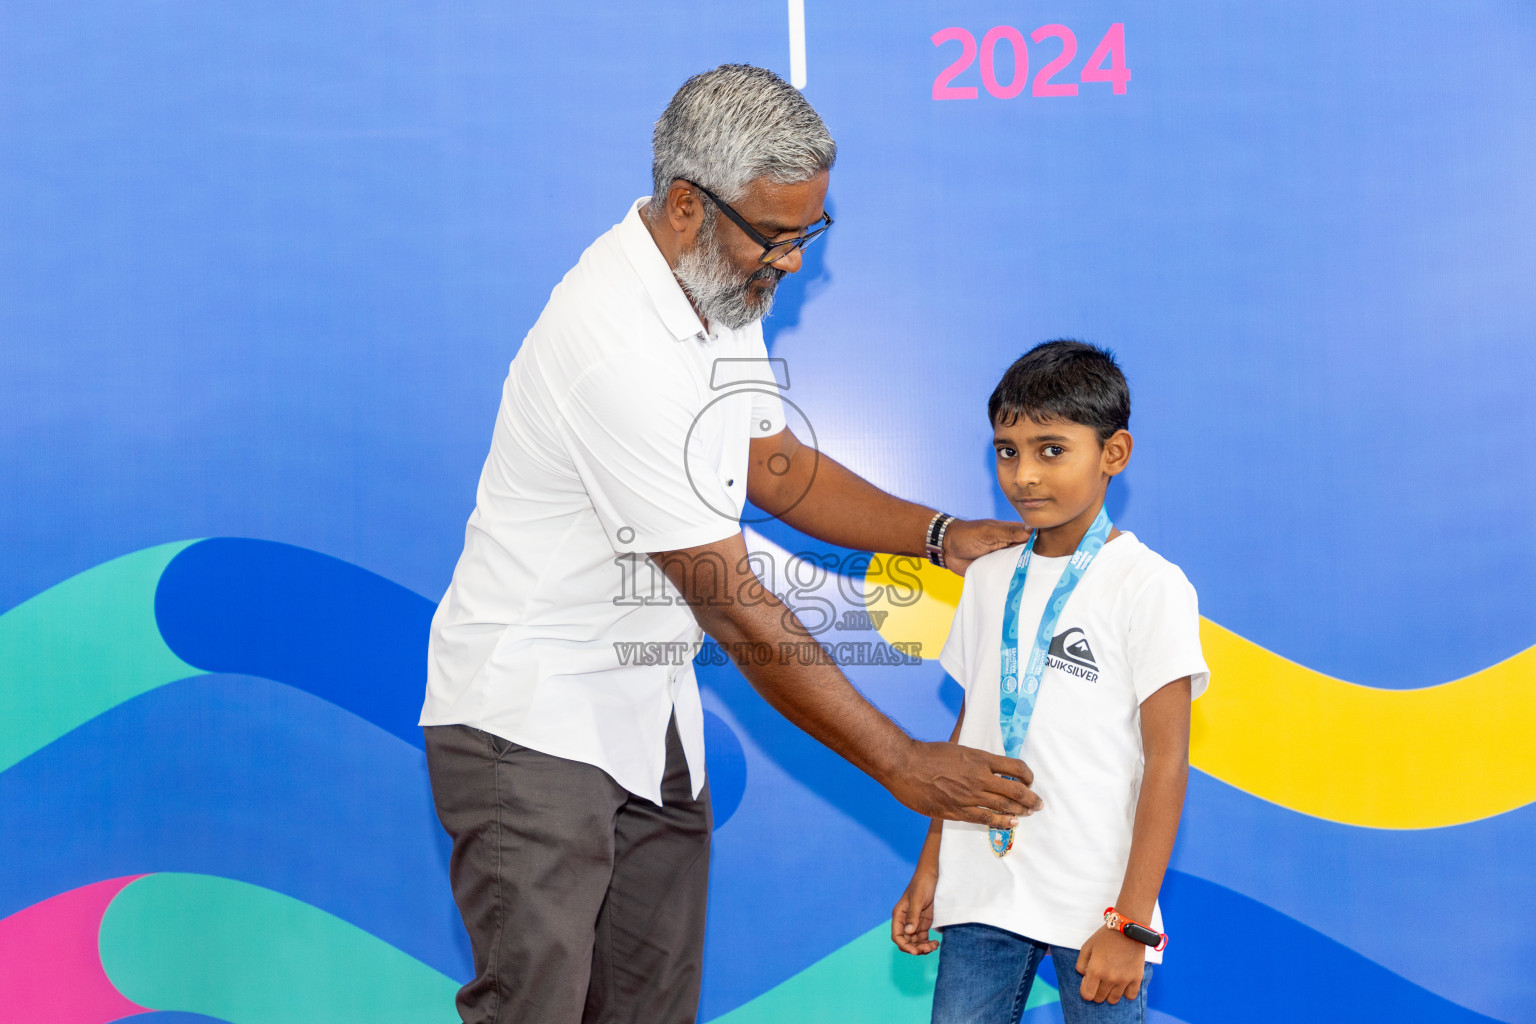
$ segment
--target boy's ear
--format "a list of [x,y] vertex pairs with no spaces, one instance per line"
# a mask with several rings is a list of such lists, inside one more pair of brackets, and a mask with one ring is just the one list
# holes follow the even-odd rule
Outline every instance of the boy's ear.
[[1131,456],[1133,447],[1133,437],[1127,430],[1120,429],[1102,444],[1101,465],[1103,471],[1110,476],[1116,476],[1125,469]]

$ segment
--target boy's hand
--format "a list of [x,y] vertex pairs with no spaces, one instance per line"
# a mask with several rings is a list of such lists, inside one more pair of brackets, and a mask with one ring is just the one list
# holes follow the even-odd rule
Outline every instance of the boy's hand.
[[939,942],[932,939],[929,930],[933,917],[933,903],[937,877],[936,872],[920,863],[904,893],[892,911],[892,940],[903,952],[915,955],[926,955],[939,948]]
[[997,520],[956,520],[949,524],[944,536],[944,560],[946,567],[962,576],[972,561],[994,550],[1024,543],[1028,540],[1031,530],[1021,522]]
[[1095,931],[1082,948],[1075,968],[1083,977],[1079,990],[1083,999],[1097,1003],[1117,1004],[1122,997],[1134,1001],[1139,994],[1145,965],[1145,946],[1106,926]]

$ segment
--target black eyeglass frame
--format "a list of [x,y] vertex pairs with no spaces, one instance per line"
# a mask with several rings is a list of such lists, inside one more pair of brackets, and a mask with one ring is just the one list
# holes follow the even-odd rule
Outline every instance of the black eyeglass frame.
[[[716,205],[753,241],[764,248],[758,260],[760,265],[771,265],[802,249],[825,232],[833,223],[833,219],[824,211],[820,226],[809,232],[790,239],[774,241],[763,235],[729,205],[705,187],[689,179],[677,179],[696,188]],[[777,255],[772,255],[773,249],[787,247]]]

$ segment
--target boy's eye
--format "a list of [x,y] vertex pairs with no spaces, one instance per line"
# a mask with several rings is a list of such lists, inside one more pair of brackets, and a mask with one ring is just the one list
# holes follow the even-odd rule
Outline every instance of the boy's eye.
[[1006,459],[1014,458],[1017,454],[1016,450],[1010,447],[1003,446],[996,449],[997,456]]
[[1047,445],[1042,450],[1044,455],[1049,458],[1054,458],[1064,454],[1065,449],[1059,445]]

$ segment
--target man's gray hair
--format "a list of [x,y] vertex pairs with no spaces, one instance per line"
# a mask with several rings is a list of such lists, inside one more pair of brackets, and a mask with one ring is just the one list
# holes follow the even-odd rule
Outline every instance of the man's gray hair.
[[748,182],[761,177],[783,185],[805,181],[833,166],[837,147],[823,121],[801,93],[771,71],[748,65],[725,65],[689,78],[673,97],[655,127],[653,142],[653,210],[659,209],[675,179],[686,178],[711,190],[728,203],[741,198]]

